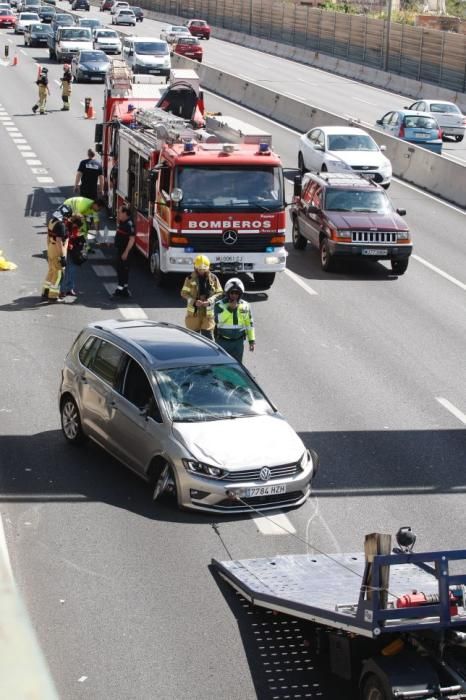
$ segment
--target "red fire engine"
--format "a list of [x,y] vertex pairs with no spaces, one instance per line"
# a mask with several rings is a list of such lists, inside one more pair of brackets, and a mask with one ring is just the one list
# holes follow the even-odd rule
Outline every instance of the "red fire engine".
[[103,143],[103,159],[107,181],[112,179],[115,195],[113,199],[115,209],[124,202],[132,206],[136,231],[136,246],[149,262],[151,272],[160,284],[170,273],[190,273],[197,253],[206,254],[211,260],[213,269],[222,273],[253,274],[257,287],[270,288],[276,273],[285,269],[285,210],[283,172],[279,157],[272,151],[270,135],[236,119],[225,117],[206,117],[206,128],[192,129],[192,122],[158,108],[133,110],[130,123],[114,119],[106,124],[107,134]]

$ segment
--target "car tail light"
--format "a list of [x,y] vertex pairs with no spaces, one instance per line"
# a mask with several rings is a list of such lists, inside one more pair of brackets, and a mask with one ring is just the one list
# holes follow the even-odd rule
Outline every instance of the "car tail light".
[[463,125],[466,126],[466,116],[463,116]]
[[405,136],[405,130],[404,125],[401,125],[399,131],[398,137],[400,138],[404,138]]
[[443,133],[441,128],[438,129],[437,137],[438,139],[442,139],[443,135]]

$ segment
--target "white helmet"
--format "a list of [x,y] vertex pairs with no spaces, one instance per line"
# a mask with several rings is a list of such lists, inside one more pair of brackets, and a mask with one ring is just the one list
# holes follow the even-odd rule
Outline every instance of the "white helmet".
[[240,292],[240,295],[244,294],[245,290],[243,282],[238,278],[232,278],[227,281],[225,285],[224,290],[227,294],[232,290],[236,290]]

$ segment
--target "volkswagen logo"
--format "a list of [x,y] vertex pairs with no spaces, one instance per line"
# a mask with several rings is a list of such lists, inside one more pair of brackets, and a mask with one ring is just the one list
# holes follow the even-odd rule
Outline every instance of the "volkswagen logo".
[[266,481],[270,479],[272,475],[272,474],[271,470],[267,467],[263,467],[260,471],[259,476],[262,481]]
[[236,231],[232,230],[228,230],[223,233],[222,239],[225,245],[231,246],[235,244],[237,244],[236,243],[238,239],[238,235]]

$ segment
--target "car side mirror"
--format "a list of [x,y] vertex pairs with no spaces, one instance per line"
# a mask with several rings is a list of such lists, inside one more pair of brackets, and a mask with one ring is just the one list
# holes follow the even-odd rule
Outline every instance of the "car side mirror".
[[382,119],[378,119],[377,121],[376,119],[376,124],[382,125],[383,123]]
[[383,152],[387,151],[386,150],[386,145],[381,145],[380,147],[380,151]]
[[398,208],[400,209],[396,209],[397,213],[401,216],[406,216],[406,210],[404,209]]
[[134,55],[134,51],[133,50],[129,50],[128,52],[128,56],[130,57]]
[[322,145],[318,144],[317,143],[314,147],[315,150],[320,151],[324,151],[324,147]]

